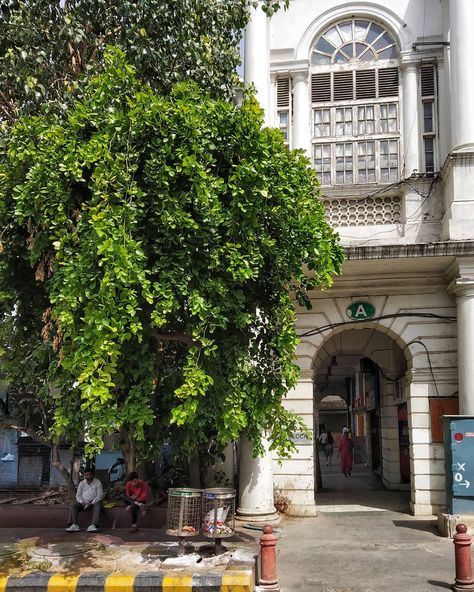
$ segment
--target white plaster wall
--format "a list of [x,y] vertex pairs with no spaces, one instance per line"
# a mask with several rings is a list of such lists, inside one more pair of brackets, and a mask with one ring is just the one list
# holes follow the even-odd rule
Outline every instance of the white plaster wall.
[[425,13],[425,2],[418,0],[394,0],[390,2],[362,2],[353,0],[345,2],[334,0],[292,0],[289,10],[279,12],[271,19],[271,49],[282,54],[284,50],[293,50],[293,56],[303,60],[309,56],[301,54],[296,54],[296,49],[300,46],[305,35],[309,39],[321,29],[315,23],[323,27],[329,25],[333,20],[354,14],[378,16],[392,26],[392,31],[399,36],[402,50],[410,49],[413,42],[422,37],[428,37],[437,38],[442,36],[442,6],[439,0],[427,0]]

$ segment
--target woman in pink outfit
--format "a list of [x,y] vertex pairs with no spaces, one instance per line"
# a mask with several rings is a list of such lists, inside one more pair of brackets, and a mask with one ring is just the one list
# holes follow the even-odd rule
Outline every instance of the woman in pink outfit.
[[345,431],[341,440],[339,444],[339,453],[341,464],[341,469],[343,474],[347,477],[351,475],[353,462],[353,454],[354,444],[352,439],[349,435],[349,431]]

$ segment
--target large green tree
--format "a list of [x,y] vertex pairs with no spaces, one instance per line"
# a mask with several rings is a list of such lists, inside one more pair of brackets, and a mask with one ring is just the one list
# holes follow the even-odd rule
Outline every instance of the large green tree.
[[[300,421],[282,407],[282,399],[298,378],[293,356],[297,342],[292,297],[308,305],[307,290],[328,285],[340,266],[343,251],[324,219],[323,207],[316,195],[316,178],[303,154],[286,148],[280,131],[262,128],[262,112],[251,96],[240,107],[210,97],[193,84],[177,84],[168,96],[161,96],[139,78],[120,50],[106,52],[104,72],[91,78],[64,118],[52,113],[22,118],[12,128],[0,161],[1,285],[4,312],[8,314],[18,343],[33,343],[40,361],[37,379],[53,413],[52,434],[74,438],[85,432],[92,448],[100,447],[103,435],[120,428],[133,452],[139,447],[144,454],[151,440],[171,434],[185,452],[213,441],[223,446],[244,432],[258,444],[262,430],[268,433],[273,446],[283,455],[291,446],[290,437]],[[15,358],[18,347],[6,343],[6,355]]]
[[[66,111],[70,101],[78,89],[78,84],[84,75],[95,71],[102,66],[104,50],[109,43],[123,49],[143,80],[159,93],[168,93],[177,82],[185,80],[196,82],[214,97],[230,97],[238,80],[236,69],[240,61],[239,43],[249,16],[249,6],[255,4],[255,0],[6,0],[0,4],[0,117],[12,121],[22,114],[37,112],[47,106],[49,110]],[[288,0],[268,0],[262,4],[264,9],[271,14],[281,5],[286,5]]]

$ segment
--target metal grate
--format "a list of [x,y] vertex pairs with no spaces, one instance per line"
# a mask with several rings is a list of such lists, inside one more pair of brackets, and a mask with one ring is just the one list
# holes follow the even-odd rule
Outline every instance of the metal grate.
[[326,216],[330,225],[334,227],[357,226],[367,226],[389,224],[396,224],[401,222],[401,199],[397,196],[385,196],[381,197],[369,197],[362,199],[325,199],[323,202],[326,212]]
[[289,107],[290,103],[290,77],[284,78],[277,78],[277,108]]
[[200,531],[201,519],[201,491],[196,489],[184,488],[171,488],[168,493],[167,523],[166,530],[167,534],[173,536],[186,537],[198,535]]
[[203,514],[202,531],[205,536],[211,538],[225,538],[230,536],[234,533],[235,527],[235,500],[236,490],[228,488],[211,488],[203,491],[202,496],[202,508]]

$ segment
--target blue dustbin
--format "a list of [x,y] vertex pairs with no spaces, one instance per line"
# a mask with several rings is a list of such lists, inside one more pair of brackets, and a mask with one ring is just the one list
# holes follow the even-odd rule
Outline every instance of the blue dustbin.
[[444,428],[446,486],[446,502],[450,514],[467,513],[474,513],[474,416],[461,416],[443,416]]

